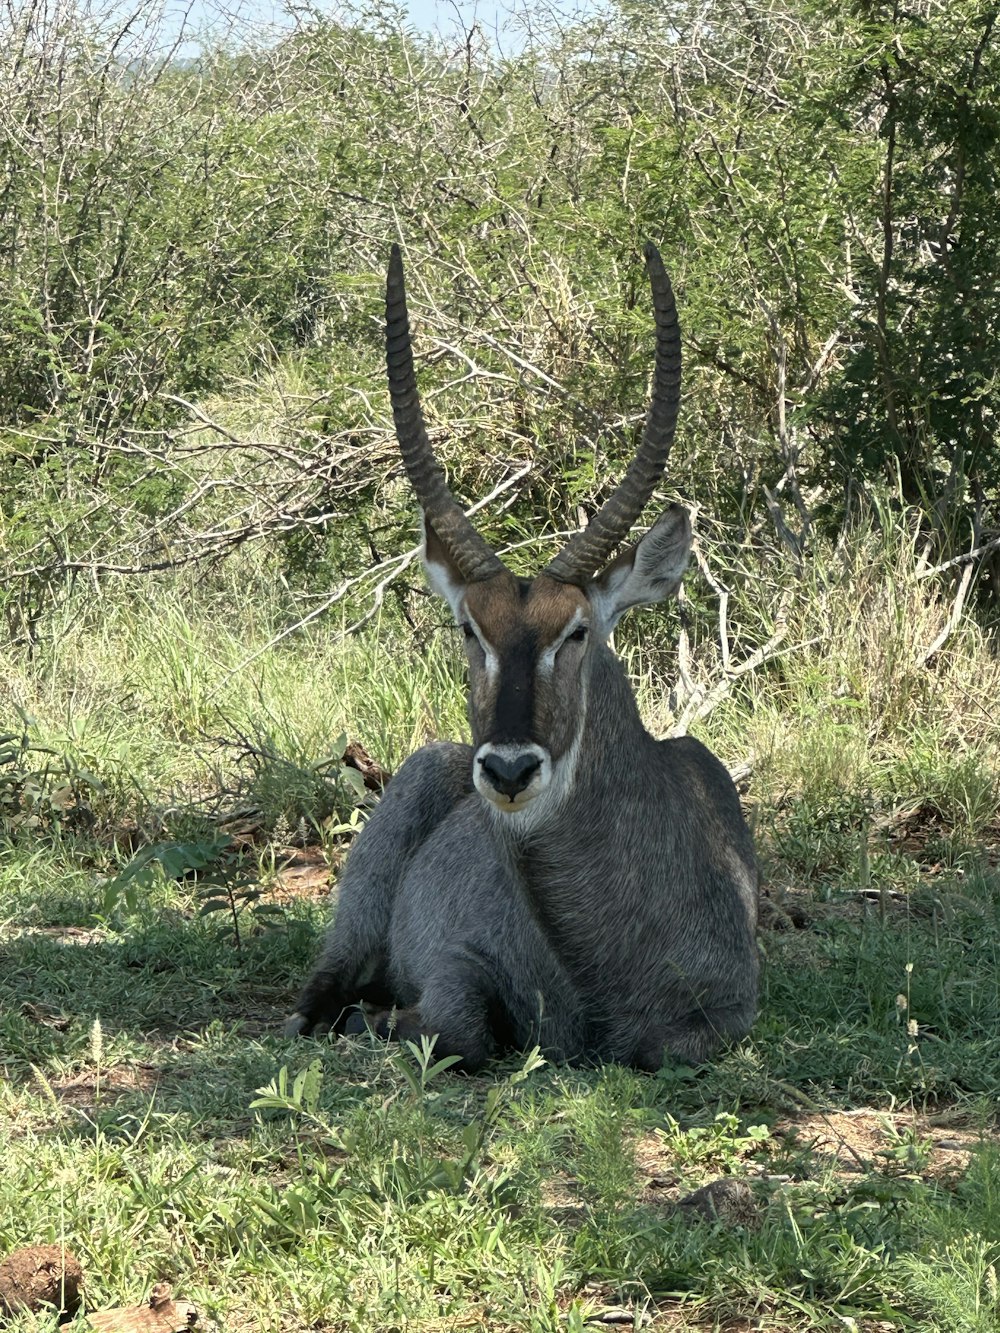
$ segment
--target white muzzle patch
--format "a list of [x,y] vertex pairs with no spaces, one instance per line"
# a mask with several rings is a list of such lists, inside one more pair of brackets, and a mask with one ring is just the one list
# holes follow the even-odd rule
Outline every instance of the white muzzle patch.
[[536,744],[496,744],[488,743],[479,747],[475,754],[473,764],[473,781],[478,792],[497,810],[507,814],[516,813],[524,809],[548,788],[552,777],[552,761],[548,752]]

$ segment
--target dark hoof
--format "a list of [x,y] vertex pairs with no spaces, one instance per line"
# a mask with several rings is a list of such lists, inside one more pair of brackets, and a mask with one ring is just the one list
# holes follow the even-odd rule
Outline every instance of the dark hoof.
[[349,1036],[360,1036],[373,1030],[370,1017],[363,1008],[359,1007],[352,1010],[343,1026],[343,1034]]
[[419,1016],[417,1009],[378,1008],[366,1005],[353,1008],[341,1028],[345,1035],[358,1036],[368,1033],[385,1040],[419,1039],[421,1032]]
[[305,1037],[320,1038],[327,1036],[333,1031],[342,1031],[342,1016],[347,1010],[341,1010],[333,1021],[328,1015],[322,1018],[313,1018],[297,1010],[285,1022],[282,1029],[283,1035],[287,1038]]
[[295,1012],[283,1024],[282,1032],[283,1036],[290,1039],[303,1035],[308,1035],[312,1029],[311,1021],[303,1014]]

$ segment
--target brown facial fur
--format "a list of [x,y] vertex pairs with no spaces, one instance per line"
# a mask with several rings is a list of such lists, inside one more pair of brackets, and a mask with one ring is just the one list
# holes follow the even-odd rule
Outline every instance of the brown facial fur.
[[582,641],[566,640],[558,650],[549,670],[542,669],[542,660],[579,612],[585,625],[590,621],[590,603],[582,589],[543,576],[529,582],[506,573],[468,587],[463,604],[497,663],[497,670],[489,670],[488,657],[475,634],[465,636],[470,670],[469,718],[476,747],[485,743],[532,742],[545,748],[557,760],[571,745],[582,715],[581,679],[591,634]]

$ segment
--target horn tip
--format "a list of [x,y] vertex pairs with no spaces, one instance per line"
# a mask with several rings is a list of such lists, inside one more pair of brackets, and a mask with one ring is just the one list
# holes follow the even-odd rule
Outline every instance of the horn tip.
[[646,241],[643,247],[643,251],[647,270],[651,274],[666,277],[665,269],[659,249],[652,241]]

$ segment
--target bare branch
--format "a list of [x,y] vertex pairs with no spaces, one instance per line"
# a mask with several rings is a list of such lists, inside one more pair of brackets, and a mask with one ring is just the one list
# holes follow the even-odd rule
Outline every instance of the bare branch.
[[927,664],[955,631],[961,619],[965,601],[974,571],[974,564],[967,564],[965,568],[947,621],[928,648],[921,653],[918,659],[921,664]]

